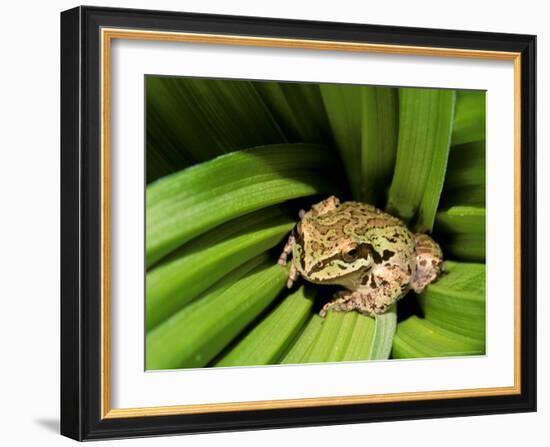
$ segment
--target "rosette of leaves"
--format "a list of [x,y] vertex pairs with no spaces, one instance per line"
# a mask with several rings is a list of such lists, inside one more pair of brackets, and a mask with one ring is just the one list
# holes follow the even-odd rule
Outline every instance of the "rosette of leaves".
[[[433,89],[177,78],[146,77],[147,180],[146,197],[146,368],[157,369],[434,357],[485,354],[485,92]],[[301,282],[292,289],[285,288],[287,269],[277,264],[277,258],[299,211],[334,193],[342,199],[369,202],[403,219],[413,231],[429,232],[441,244],[446,260],[446,274],[418,296],[411,292],[388,312],[374,318],[354,312],[329,312],[326,318],[318,317],[318,310],[335,289]]]

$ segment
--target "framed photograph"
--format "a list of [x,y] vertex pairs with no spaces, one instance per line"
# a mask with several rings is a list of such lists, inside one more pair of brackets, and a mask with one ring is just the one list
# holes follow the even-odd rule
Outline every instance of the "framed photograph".
[[61,13],[61,222],[62,226],[61,433],[78,440],[231,430],[302,426],[529,411],[536,410],[536,354],[535,36],[104,8],[80,7]]

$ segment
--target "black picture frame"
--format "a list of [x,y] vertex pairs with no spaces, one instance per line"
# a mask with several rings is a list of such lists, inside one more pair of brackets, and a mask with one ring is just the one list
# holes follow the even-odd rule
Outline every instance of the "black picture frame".
[[[79,440],[222,431],[321,425],[535,411],[536,407],[536,98],[536,36],[527,35],[292,20],[91,7],[78,7],[61,13],[61,351],[61,434]],[[312,407],[157,416],[102,418],[101,359],[101,177],[100,140],[101,136],[100,30],[105,27],[198,33],[398,45],[521,53],[521,292],[521,391],[514,395],[492,396]]]

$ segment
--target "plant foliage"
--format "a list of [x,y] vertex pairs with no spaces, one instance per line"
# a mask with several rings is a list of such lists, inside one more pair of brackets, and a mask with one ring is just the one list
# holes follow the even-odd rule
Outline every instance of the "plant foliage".
[[[146,78],[147,115],[146,274],[146,368],[155,369],[326,362],[484,354],[485,348],[485,92],[434,89],[177,78],[150,76]],[[320,287],[308,284],[285,289],[287,270],[276,263],[277,256],[297,218],[297,211],[329,195],[372,203],[404,219],[414,231],[431,232],[442,246],[446,259],[446,274],[419,296],[410,293],[385,314],[374,318],[354,312],[329,312],[325,319],[318,316]]]

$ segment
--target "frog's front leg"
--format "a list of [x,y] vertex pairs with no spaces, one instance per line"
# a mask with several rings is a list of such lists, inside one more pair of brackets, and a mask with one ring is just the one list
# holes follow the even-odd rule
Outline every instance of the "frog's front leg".
[[352,292],[347,290],[345,291],[341,291],[336,293],[331,301],[325,304],[319,313],[321,317],[325,317],[328,311],[328,310],[332,309],[334,311],[341,311],[345,312],[353,310],[357,308],[357,304],[361,298],[359,292]]
[[382,314],[388,310],[390,306],[404,296],[410,289],[410,273],[397,265],[393,265],[382,269],[374,269],[374,271],[366,273],[359,284],[361,284],[356,291],[346,291],[340,292],[336,295],[334,300],[326,304],[321,311],[319,315],[324,316],[330,308],[336,311],[348,311],[355,310],[366,315],[373,316]]
[[343,291],[336,294],[334,299],[324,305],[320,312],[320,317],[325,317],[328,311],[331,310],[341,312],[347,312],[355,310],[361,313],[371,316],[385,312],[389,306],[385,305],[380,306],[376,303],[376,299],[372,293],[367,293],[363,294],[358,291],[353,292],[349,291]]
[[[288,258],[292,253],[294,248],[295,242],[295,237],[292,233],[288,239],[278,260],[278,264],[284,266],[288,263]],[[289,273],[287,281],[287,288],[291,288],[300,275],[294,263],[295,262],[291,262]]]
[[286,286],[290,289],[293,285],[295,281],[299,278],[300,275],[294,263],[293,262],[290,266],[289,273]]
[[328,311],[331,310],[341,312],[357,311],[368,316],[373,316],[384,313],[390,306],[392,301],[381,300],[379,295],[370,291],[363,293],[359,291],[343,291],[336,294],[334,299],[324,305],[320,312],[320,317],[325,317]]
[[279,265],[286,265],[288,261],[288,256],[292,253],[295,241],[295,237],[292,233],[288,238],[288,239],[284,247],[282,252],[279,257],[278,262]]
[[416,293],[420,293],[424,290],[426,286],[438,279],[441,275],[444,268],[442,251],[438,244],[430,237],[425,234],[415,234],[415,248],[416,264],[415,273],[411,280],[411,287]]

